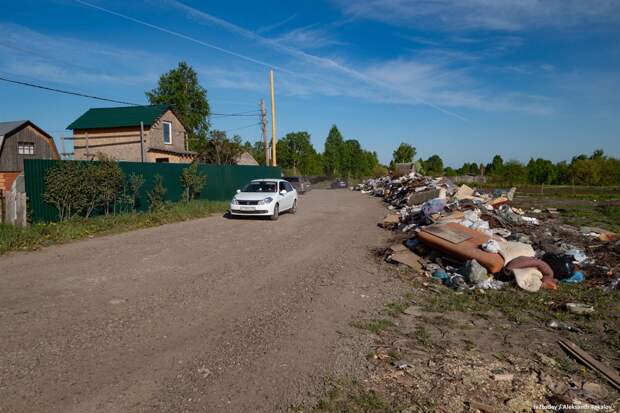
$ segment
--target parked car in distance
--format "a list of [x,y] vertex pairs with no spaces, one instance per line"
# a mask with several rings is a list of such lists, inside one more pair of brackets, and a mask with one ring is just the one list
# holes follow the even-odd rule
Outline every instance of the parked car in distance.
[[237,191],[231,202],[229,211],[232,216],[268,216],[273,220],[277,220],[281,212],[288,211],[294,214],[297,210],[297,192],[290,183],[282,179],[258,179],[250,182],[242,189]]
[[332,189],[336,189],[347,188],[348,186],[348,182],[339,178],[338,178],[331,183],[331,187]]
[[311,190],[312,186],[308,178],[303,176],[291,176],[289,177],[284,177],[283,179],[290,183],[295,189],[299,194],[303,194]]

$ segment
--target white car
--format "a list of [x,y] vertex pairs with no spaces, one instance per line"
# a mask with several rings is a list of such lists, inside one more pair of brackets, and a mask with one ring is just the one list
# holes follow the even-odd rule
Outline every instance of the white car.
[[233,198],[230,205],[230,214],[234,216],[268,216],[273,220],[277,220],[281,212],[288,211],[294,214],[297,210],[297,205],[298,195],[296,191],[289,182],[281,179],[258,179],[252,181],[241,190],[237,190],[237,194]]

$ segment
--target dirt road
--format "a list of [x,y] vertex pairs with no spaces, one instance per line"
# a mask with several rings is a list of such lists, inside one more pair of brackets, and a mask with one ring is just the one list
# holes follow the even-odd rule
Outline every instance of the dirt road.
[[29,253],[15,253],[0,258],[0,412],[60,411],[64,412],[189,411],[220,412],[279,411],[313,397],[321,388],[322,377],[350,372],[367,349],[348,322],[362,311],[380,307],[394,287],[378,272],[369,250],[385,241],[386,234],[375,225],[385,211],[378,201],[345,190],[329,191],[316,190],[301,198],[297,215],[283,214],[278,222],[258,220],[231,220],[218,216],[63,245]]

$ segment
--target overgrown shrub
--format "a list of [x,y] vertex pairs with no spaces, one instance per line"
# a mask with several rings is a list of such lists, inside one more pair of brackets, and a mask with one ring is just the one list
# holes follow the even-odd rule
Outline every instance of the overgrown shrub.
[[107,215],[111,212],[115,212],[118,199],[122,192],[124,176],[122,171],[116,162],[109,158],[103,158],[98,162],[59,162],[48,171],[45,178],[46,190],[43,196],[46,202],[50,203],[56,207],[61,221],[77,216],[90,217],[96,209],[101,209]]
[[116,161],[109,157],[100,155],[99,162],[90,164],[94,178],[94,182],[96,186],[95,207],[101,206],[103,208],[105,215],[108,215],[111,211],[115,213],[117,201],[122,192],[124,178],[124,174]]
[[165,204],[164,200],[167,189],[164,184],[162,175],[156,174],[154,177],[154,184],[152,190],[148,192],[147,196],[148,196],[150,204],[149,208],[153,211],[157,210],[162,209]]
[[78,216],[84,212],[88,203],[87,191],[86,189],[87,183],[83,176],[86,174],[86,166],[84,163],[72,162],[59,162],[48,171],[45,178],[46,190],[43,196],[45,201],[55,206],[58,211],[59,217],[61,221],[69,219],[75,216]]
[[198,196],[206,184],[207,178],[206,174],[202,174],[199,170],[198,163],[192,163],[182,171],[180,179],[183,190],[183,197],[184,201],[189,202]]

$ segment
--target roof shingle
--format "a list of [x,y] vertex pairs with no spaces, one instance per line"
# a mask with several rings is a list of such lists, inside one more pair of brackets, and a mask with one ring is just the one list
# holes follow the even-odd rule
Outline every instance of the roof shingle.
[[164,104],[162,105],[154,105],[102,108],[94,108],[90,109],[68,126],[67,129],[73,130],[78,129],[94,129],[139,126],[142,121],[145,127],[149,127],[159,119],[164,112],[172,107],[169,105]]

